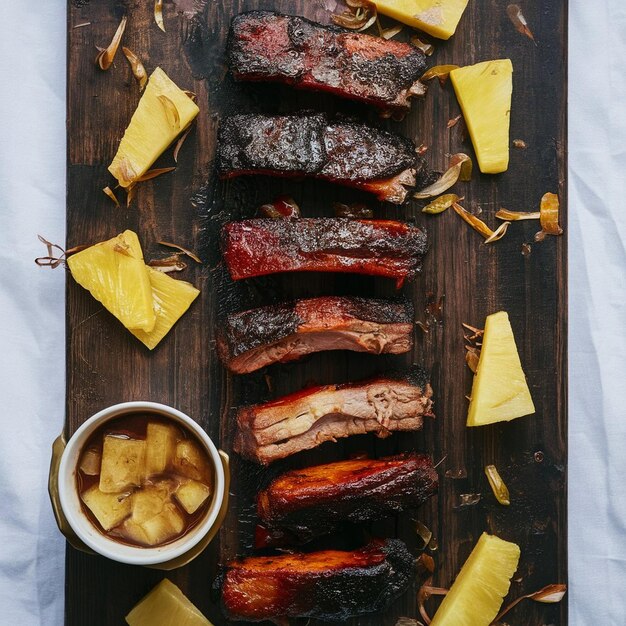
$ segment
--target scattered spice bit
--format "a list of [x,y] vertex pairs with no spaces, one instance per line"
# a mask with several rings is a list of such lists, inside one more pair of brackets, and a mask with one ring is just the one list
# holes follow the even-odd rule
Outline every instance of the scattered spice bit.
[[458,508],[462,508],[474,506],[479,503],[482,497],[481,493],[470,493],[466,494],[460,494],[459,499],[459,503]]
[[272,203],[265,204],[259,207],[258,211],[261,215],[272,218],[297,218],[301,217],[301,211],[294,199],[286,195],[278,196]]
[[428,334],[429,332],[429,326],[425,323],[421,321],[417,321],[416,324],[425,334]]
[[551,193],[545,193],[541,200],[540,207],[540,222],[542,230],[535,235],[535,242],[543,241],[546,235],[550,235],[557,236],[562,234],[563,230],[559,225],[559,200],[558,195]]
[[341,14],[332,13],[331,18],[334,23],[351,30],[362,31],[366,30],[376,22],[377,18],[377,10],[375,5],[367,0],[346,0],[347,9]]
[[536,219],[540,218],[540,212],[524,212],[510,211],[504,208],[500,208],[496,214],[495,217],[502,220],[511,221],[529,220]]
[[468,211],[458,203],[453,203],[453,207],[457,214],[465,221],[484,237],[487,239],[495,233],[480,219]]
[[[60,246],[50,242],[40,235],[38,235],[38,239],[46,246],[47,252],[47,256],[36,258],[35,263],[41,267],[49,267],[53,270],[60,265],[65,264],[68,257],[88,247],[89,246],[83,245],[75,246],[69,249],[65,250]],[[55,250],[59,251],[60,253],[55,252]]]
[[467,154],[461,153],[457,153],[451,157],[450,162],[450,166],[454,166],[460,163],[461,167],[459,176],[459,180],[463,182],[467,182],[471,181],[471,179],[473,168],[473,163],[471,158]]
[[531,253],[532,249],[530,244],[528,243],[523,243],[521,247],[521,254],[525,257],[529,257]]
[[343,204],[345,203],[334,203],[333,207],[336,217],[343,217],[357,219],[371,219],[374,215],[373,210],[366,205],[361,203]]
[[474,346],[470,346],[466,345],[466,352],[465,357],[466,363],[471,371],[475,374],[476,373],[480,355],[480,350]]
[[143,64],[139,58],[128,48],[123,46],[122,50],[130,65],[133,75],[139,84],[140,90],[143,90],[148,80],[147,73]]
[[104,49],[98,49],[100,50],[95,60],[96,64],[100,67],[101,70],[108,70],[111,65],[112,64],[120,43],[127,24],[127,16],[124,15],[109,45]]
[[462,326],[466,329],[474,333],[473,337],[469,339],[473,340],[484,335],[484,329],[479,329],[473,326],[466,323],[462,323]]
[[513,146],[516,148],[521,149],[525,149],[528,147],[527,146],[526,142],[520,139],[514,139],[513,142]]
[[484,470],[492,490],[497,500],[501,505],[508,506],[510,505],[510,495],[507,487],[500,475],[495,465],[487,465]]
[[461,198],[455,194],[446,194],[438,197],[433,200],[421,210],[423,211],[421,212],[433,215],[442,213],[455,203],[460,201],[464,198]]
[[421,145],[417,147],[416,152],[419,156],[421,156],[425,154],[428,150],[428,146],[426,144],[422,143]]
[[517,4],[510,4],[507,8],[507,14],[517,31],[526,36],[534,42],[535,40],[521,9]]
[[187,264],[183,261],[182,261],[180,253],[176,253],[168,257],[161,259],[155,259],[148,262],[148,265],[156,270],[166,273],[182,271],[187,268]]
[[157,96],[159,100],[165,109],[166,115],[171,126],[176,129],[180,128],[180,116],[177,108],[173,101],[165,95],[161,94]]
[[178,155],[180,150],[186,139],[191,131],[192,126],[190,124],[187,129],[180,137],[177,142],[173,152],[173,158],[175,163],[179,162],[178,161]]
[[181,246],[177,244],[164,241],[160,241],[156,242],[161,245],[179,250],[182,253],[196,262],[200,264],[202,263],[201,259],[194,253],[188,249]]
[[393,26],[386,28],[382,28],[379,20],[377,17],[376,22],[379,34],[382,38],[386,40],[390,40],[401,32],[402,32],[404,25],[399,23]]
[[416,529],[418,536],[422,539],[423,544],[420,549],[426,548],[430,542],[432,538],[433,534],[431,530],[421,522],[418,520],[416,523]]
[[144,182],[160,176],[164,174],[168,173],[176,169],[175,167],[167,167],[163,168],[156,168],[149,170],[144,174],[134,180],[134,183]]
[[129,208],[136,194],[136,183],[132,183],[126,188],[127,194],[127,196],[126,207]]
[[465,468],[459,468],[457,469],[450,469],[445,472],[445,477],[455,480],[463,479],[467,478],[467,472]]
[[447,127],[448,129],[454,127],[461,120],[462,116],[461,114],[460,114],[455,117],[451,119],[447,122]]
[[154,15],[155,21],[158,27],[164,32],[166,32],[165,29],[163,15],[163,4],[162,0],[155,0],[154,9]]
[[426,295],[426,303],[425,310],[428,320],[440,325],[443,324],[443,307],[445,296],[445,294],[437,299],[435,293],[429,290]]
[[444,86],[448,78],[451,71],[460,67],[457,65],[439,65],[431,68],[424,73],[420,79],[423,82],[431,80],[433,78],[437,77],[439,81],[441,86]]
[[452,156],[450,161],[450,165],[447,171],[443,173],[441,177],[437,181],[418,192],[414,194],[414,198],[419,199],[426,199],[439,195],[454,185],[459,180],[463,164],[471,158],[463,153],[459,153]]
[[120,208],[120,204],[117,198],[114,193],[109,186],[105,186],[107,187],[103,188],[103,192],[115,203],[116,207],[116,208]]
[[433,44],[422,40],[416,36],[412,36],[410,42],[416,47],[423,51],[426,56],[431,56],[434,52],[435,48]]
[[484,244],[487,244],[495,242],[502,238],[506,233],[511,223],[507,221],[502,223],[493,233],[493,234],[484,241]]
[[508,605],[505,609],[500,612],[495,621],[498,621],[519,603],[525,599],[529,599],[537,602],[546,603],[557,603],[562,600],[567,590],[567,586],[564,584],[551,584],[536,592],[519,597]]

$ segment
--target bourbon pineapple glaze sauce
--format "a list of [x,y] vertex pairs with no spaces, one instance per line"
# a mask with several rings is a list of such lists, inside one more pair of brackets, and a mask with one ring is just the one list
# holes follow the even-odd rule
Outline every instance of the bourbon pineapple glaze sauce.
[[76,484],[83,512],[96,529],[108,537],[126,545],[151,548],[168,544],[182,537],[199,523],[209,508],[214,490],[214,479],[211,461],[202,444],[191,432],[177,422],[155,415],[139,413],[120,417],[106,422],[92,434],[81,450],[76,470]]

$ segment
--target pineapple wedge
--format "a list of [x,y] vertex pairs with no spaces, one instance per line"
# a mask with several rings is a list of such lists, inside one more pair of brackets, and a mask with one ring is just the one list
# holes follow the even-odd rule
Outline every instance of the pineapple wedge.
[[189,514],[195,513],[211,494],[211,489],[206,485],[200,482],[189,479],[181,484],[174,494],[176,498],[185,511]]
[[152,423],[148,423],[146,433],[146,459],[145,464],[147,476],[163,473],[172,462],[175,454],[177,435],[176,429],[172,424]]
[[139,525],[144,532],[149,546],[153,546],[162,544],[172,539],[183,531],[185,523],[182,513],[177,508],[175,504],[169,502],[164,505],[160,513],[146,520]]
[[155,348],[178,320],[187,310],[199,294],[199,290],[189,283],[181,280],[174,279],[163,273],[146,266],[152,290],[153,300],[153,306],[156,316],[156,322],[152,330],[148,332],[137,329],[131,329],[132,333],[151,350]]
[[207,455],[202,451],[196,443],[190,440],[184,440],[177,443],[174,464],[174,468],[176,472],[186,477],[210,485],[212,472],[211,467],[207,459]]
[[469,0],[373,0],[379,12],[411,26],[419,29],[435,37],[447,40],[453,35]]
[[156,317],[153,307],[153,294],[147,267],[144,263],[142,250],[137,236],[133,231],[127,230],[116,237],[94,245],[69,257],[67,263],[74,279],[87,290],[128,329],[139,329],[147,333],[155,329]]
[[431,626],[489,626],[495,618],[510,587],[510,580],[517,569],[521,551],[517,545],[487,534],[483,533],[461,570],[449,592],[445,597],[431,622]]
[[146,486],[134,493],[131,497],[132,522],[140,526],[162,512],[165,506],[170,500],[171,490],[168,484],[164,482],[154,485]]
[[479,426],[513,419],[534,413],[535,409],[521,364],[513,333],[507,312],[502,311],[488,316],[486,320],[482,347],[473,384],[468,414],[467,426]]
[[131,512],[131,502],[129,497],[102,492],[97,485],[94,485],[81,494],[81,498],[96,518],[104,530],[108,531],[121,523]]
[[145,440],[136,440],[108,435],[104,437],[99,487],[103,493],[120,493],[128,488],[140,485],[145,474],[145,450],[146,444]]
[[132,609],[125,619],[129,626],[214,626],[204,616],[175,585],[165,578]]
[[483,62],[475,65],[458,68],[450,72],[450,78],[463,113],[472,141],[481,172],[488,174],[502,173],[508,169],[509,157],[509,135],[512,92],[512,78],[513,68],[510,59],[502,59]]
[[144,93],[141,98],[121,141],[117,153],[108,169],[122,187],[128,187],[145,174],[156,160],[182,131],[186,129],[199,112],[199,108],[166,74],[161,68],[157,67],[151,75]]

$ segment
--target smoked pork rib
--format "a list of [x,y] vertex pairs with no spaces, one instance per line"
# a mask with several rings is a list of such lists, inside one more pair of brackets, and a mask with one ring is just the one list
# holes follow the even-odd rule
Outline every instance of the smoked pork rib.
[[406,200],[408,189],[417,186],[421,188],[432,182],[432,174],[426,169],[424,160],[418,156],[413,142],[402,136],[345,119],[334,119],[323,113],[302,113],[286,116],[269,116],[254,114],[243,114],[226,117],[219,128],[216,160],[218,172],[224,178],[255,174],[289,177],[313,177],[371,192],[381,200],[400,205]]
[[426,55],[419,49],[409,44],[349,31],[333,26],[325,26],[297,16],[289,16],[267,11],[253,11],[240,14],[232,20],[227,49],[227,57],[231,72],[237,80],[282,82],[301,89],[327,91],[339,96],[364,102],[378,107],[385,113],[404,113],[410,109],[410,97],[425,94],[425,87],[419,80],[426,68]]
[[292,541],[305,542],[319,535],[332,532],[337,523],[345,521],[358,522],[378,519],[418,507],[438,491],[438,478],[431,456],[413,453],[378,459],[362,459],[346,460],[307,468],[288,471],[274,479],[257,497],[257,512],[260,524],[257,528],[255,542],[257,549]]
[[426,373],[420,369],[416,369],[397,377],[386,376],[363,382],[317,387],[303,390],[264,404],[243,407],[238,411],[236,419],[237,427],[233,448],[243,457],[264,465],[304,450],[315,448],[323,443],[358,434],[375,433],[380,437],[387,437],[391,431],[413,431],[421,429],[424,416],[432,416],[432,390],[427,381]]
[[344,622],[349,617],[382,610],[405,591],[414,575],[414,558],[401,540],[373,541],[363,548],[349,552],[331,550],[309,553],[284,554],[276,556],[250,557],[229,563],[222,582],[222,607],[227,617],[234,620],[256,621],[271,620],[282,624],[288,617],[305,617]]
[[370,298],[333,296],[307,299],[261,307],[229,315],[218,334],[218,353],[224,364],[235,373],[250,373],[273,363],[293,361],[312,353],[330,350],[346,350],[378,354],[383,353],[399,354],[408,352],[412,348],[414,325],[412,304]]
[[428,248],[426,233],[417,227],[400,221],[341,218],[258,218],[228,223],[222,229],[222,246],[224,258],[232,278],[236,280],[275,273],[298,271],[336,272],[365,274],[395,279],[398,286],[421,270],[422,260]]

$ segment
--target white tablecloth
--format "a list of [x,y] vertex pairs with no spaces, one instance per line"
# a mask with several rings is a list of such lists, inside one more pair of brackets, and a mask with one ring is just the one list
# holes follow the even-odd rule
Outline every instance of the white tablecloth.
[[[43,252],[36,235],[40,233],[55,242],[64,242],[65,208],[65,0],[38,2],[0,0],[0,215],[0,311],[0,396],[3,411],[0,424],[0,625],[57,626],[63,623],[63,580],[64,544],[55,526],[45,490],[51,442],[62,428],[64,408],[64,273],[37,269],[32,260]],[[569,166],[570,322],[569,601],[572,626],[620,626],[626,624],[626,334],[626,212],[623,207],[626,195],[626,2],[622,0],[570,0],[570,101]]]

